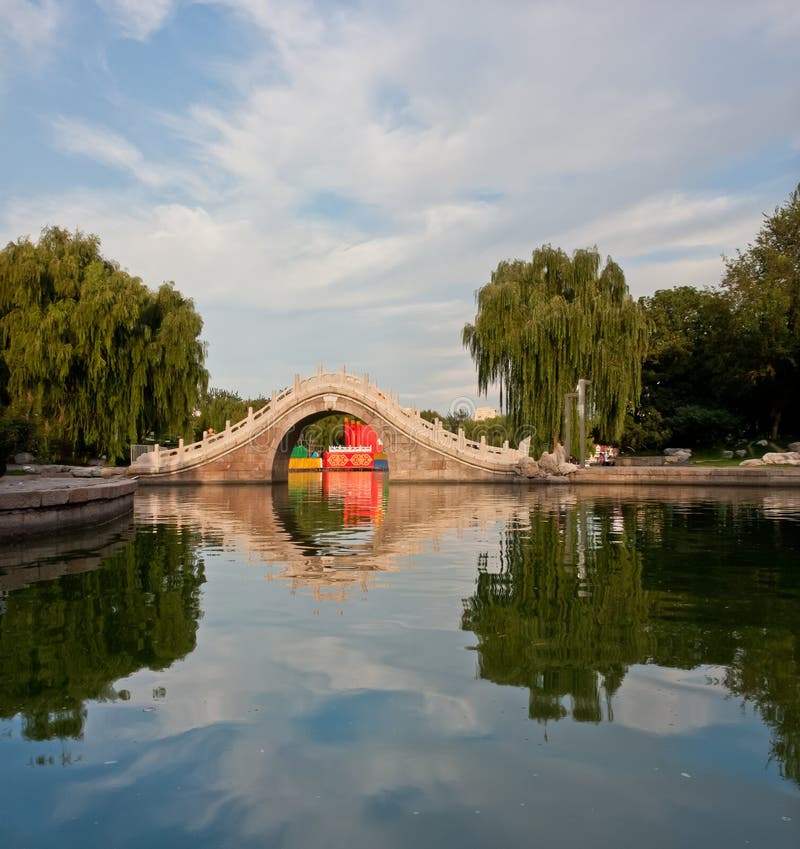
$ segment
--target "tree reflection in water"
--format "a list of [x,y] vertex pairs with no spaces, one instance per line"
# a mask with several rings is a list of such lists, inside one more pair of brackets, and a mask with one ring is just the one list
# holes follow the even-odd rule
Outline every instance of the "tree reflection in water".
[[99,563],[95,571],[64,575],[59,579],[38,583],[8,594],[5,611],[0,618],[0,668],[3,677],[0,692],[0,718],[22,717],[22,733],[27,739],[81,738],[86,714],[85,701],[126,698],[126,692],[114,690],[114,683],[140,669],[163,669],[194,650],[200,611],[200,588],[205,580],[203,562],[198,557],[190,531],[162,526],[138,531],[132,541]]
[[757,506],[715,502],[687,508],[668,504],[599,500],[562,503],[552,510],[537,509],[504,529],[497,557],[487,551],[479,557],[475,594],[464,600],[462,627],[477,634],[479,676],[496,683],[529,688],[529,717],[544,722],[569,717],[582,722],[613,721],[613,699],[631,665],[651,663],[670,668],[690,669],[705,665],[725,667],[724,684],[732,694],[755,706],[772,732],[770,757],[777,760],[782,775],[800,784],[800,567],[797,561],[799,528],[796,522],[773,521]]

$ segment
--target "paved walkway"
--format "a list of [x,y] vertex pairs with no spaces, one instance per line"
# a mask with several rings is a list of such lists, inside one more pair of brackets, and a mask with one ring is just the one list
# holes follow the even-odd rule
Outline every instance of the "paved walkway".
[[33,492],[44,489],[68,489],[124,479],[125,469],[96,466],[27,466],[37,471],[23,474],[9,474],[8,472],[21,472],[23,467],[9,464],[7,473],[0,478],[0,493],[9,492]]
[[46,475],[38,474],[27,474],[23,475],[6,475],[0,478],[0,494],[9,493],[32,492],[46,490],[72,489],[107,483],[117,478],[89,477],[84,478],[74,477],[69,474]]

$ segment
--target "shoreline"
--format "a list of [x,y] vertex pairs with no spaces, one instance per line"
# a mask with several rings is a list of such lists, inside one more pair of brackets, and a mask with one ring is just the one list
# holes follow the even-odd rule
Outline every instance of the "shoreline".
[[103,524],[132,511],[134,495],[138,485],[137,480],[119,477],[111,479],[100,476],[85,478],[65,474],[54,476],[30,474],[21,476],[3,476],[0,480],[0,540],[11,540],[29,537],[33,535]]
[[800,487],[800,467],[774,465],[751,467],[722,466],[717,467],[679,466],[617,466],[580,469],[568,476],[569,485],[640,485],[750,487],[766,487],[771,488]]
[[[38,533],[46,533],[103,524],[132,511],[139,479],[125,477],[122,469],[113,473],[78,470],[78,477],[69,472],[3,476],[0,480],[0,540],[22,539]],[[541,478],[510,477],[496,482],[530,486],[605,487],[694,487],[784,489],[800,488],[800,467],[776,466],[772,467],[614,466],[580,469],[568,476]],[[208,483],[192,482],[192,485],[208,486]],[[169,483],[187,485],[186,481]]]

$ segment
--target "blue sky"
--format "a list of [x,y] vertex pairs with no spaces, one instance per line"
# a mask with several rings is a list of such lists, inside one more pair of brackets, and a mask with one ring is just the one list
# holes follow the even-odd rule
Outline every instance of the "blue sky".
[[474,316],[474,295],[500,260],[525,256],[547,241],[568,250],[594,245],[621,264],[634,297],[682,284],[702,286],[719,282],[723,256],[748,245],[766,213],[785,200],[800,180],[800,4],[795,0],[677,0],[669,4],[632,0],[541,2],[266,0],[0,0],[0,239],[5,243],[53,224],[100,235],[104,252],[153,288],[168,279],[194,301],[205,322],[212,384],[252,397],[291,383],[295,371],[310,373],[318,363],[369,373],[407,403],[445,411],[477,396],[474,367],[460,344],[461,327]]

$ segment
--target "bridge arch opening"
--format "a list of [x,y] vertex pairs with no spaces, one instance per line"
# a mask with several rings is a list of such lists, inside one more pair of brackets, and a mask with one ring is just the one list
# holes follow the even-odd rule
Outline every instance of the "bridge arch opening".
[[342,398],[342,402],[334,407],[309,412],[299,417],[282,429],[282,435],[276,446],[272,467],[271,480],[275,482],[287,481],[290,473],[289,465],[293,450],[300,444],[313,444],[317,450],[337,444],[345,445],[344,418],[355,419],[371,428],[383,444],[385,450],[388,449],[389,428],[366,408],[356,402]]

